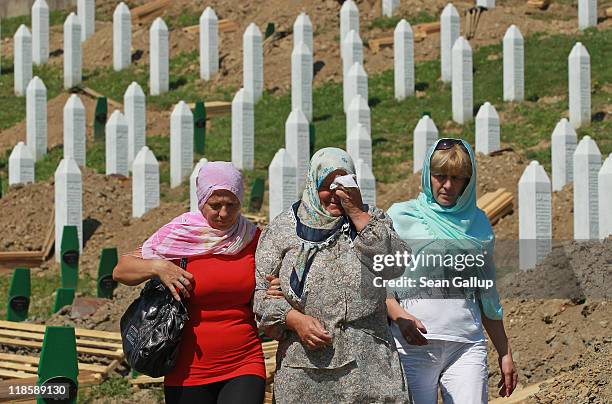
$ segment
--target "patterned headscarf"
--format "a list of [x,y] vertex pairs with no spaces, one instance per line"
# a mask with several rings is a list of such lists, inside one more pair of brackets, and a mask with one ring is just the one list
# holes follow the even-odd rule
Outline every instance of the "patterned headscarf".
[[[240,214],[236,222],[232,227],[226,230],[221,230],[211,227],[200,211],[184,213],[163,226],[144,243],[141,250],[141,257],[147,259],[157,258],[166,259],[176,259],[184,257],[211,254],[236,255],[251,242],[257,230],[257,226]],[[197,179],[197,187],[198,205],[200,210],[215,190],[227,190],[233,193],[242,205],[243,191],[242,176],[232,163],[226,162],[208,162],[201,167]]]

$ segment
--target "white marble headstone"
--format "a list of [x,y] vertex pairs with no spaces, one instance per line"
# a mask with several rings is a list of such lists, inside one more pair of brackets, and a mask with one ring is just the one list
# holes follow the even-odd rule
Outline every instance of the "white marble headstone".
[[95,31],[95,0],[77,0],[77,14],[79,18],[82,29],[81,36],[81,41],[85,41],[87,39],[92,36]]
[[433,120],[428,115],[424,115],[417,124],[413,132],[413,174],[423,169],[423,162],[429,147],[437,141],[439,132]]
[[569,100],[569,111],[570,121],[576,129],[591,122],[591,79],[590,56],[586,48],[578,41],[573,48],[568,58]]
[[578,11],[579,29],[582,30],[592,27],[595,27],[597,24],[597,0],[578,0]]
[[312,122],[312,114],[313,110],[312,95],[313,65],[313,59],[311,51],[305,43],[301,42],[293,48],[291,60],[292,71],[291,78],[291,92],[292,110],[301,109],[309,122]]
[[346,35],[344,40],[341,45],[342,47],[343,59],[342,57],[343,69],[343,76],[345,76],[353,65],[357,62],[363,64],[363,43],[359,35],[358,31],[350,30]]
[[361,95],[366,100],[368,100],[368,76],[361,63],[355,62],[344,78],[343,93],[344,91],[343,101],[345,114],[348,109],[350,103],[357,94]]
[[598,188],[598,176],[601,166],[601,153],[595,141],[588,136],[584,136],[578,144],[574,153],[573,165],[574,181],[573,195],[574,199],[574,240],[596,240],[599,236],[598,221],[599,223]]
[[409,23],[403,18],[397,25],[394,31],[394,74],[395,98],[400,101],[407,97],[414,95],[415,89],[414,54],[414,38],[412,29]]
[[577,135],[575,129],[566,118],[562,118],[557,124],[551,136],[551,155],[552,177],[552,191],[559,191],[567,184],[573,182],[573,157],[577,144]]
[[452,80],[452,49],[456,40],[460,37],[460,18],[456,8],[450,3],[448,3],[443,10],[440,19],[441,27],[440,27],[441,75],[441,80],[449,84]]
[[133,159],[138,152],[146,143],[146,97],[140,85],[136,82],[132,82],[128,87],[124,95],[124,109],[125,115],[128,125],[128,164],[131,171]]
[[81,83],[82,79],[82,53],[81,40],[80,38],[82,29],[76,13],[71,13],[67,18],[64,24],[64,47],[63,61],[64,77],[64,88],[69,89]]
[[158,17],[153,23],[150,29],[150,95],[159,95],[169,90],[169,35],[168,28],[164,20]]
[[262,35],[260,30],[255,23],[251,23],[244,32],[243,37],[243,87],[252,98],[254,104],[261,98],[263,90],[264,75],[263,48]]
[[171,189],[180,185],[184,179],[190,176],[193,166],[194,144],[193,146],[194,128],[194,124],[193,113],[187,104],[181,100],[175,107],[171,115],[170,153],[170,183]]
[[201,15],[199,20],[200,60],[200,78],[207,81],[209,80],[218,73],[219,65],[219,44],[218,21],[217,15],[211,7],[207,7]]
[[113,15],[113,66],[115,71],[120,71],[128,67],[131,63],[131,49],[132,43],[131,14],[127,5],[123,1],[117,5]]
[[363,124],[359,123],[353,127],[352,133],[347,136],[346,147],[346,152],[350,155],[354,162],[356,162],[360,159],[371,167],[372,165],[372,143],[371,136],[367,128]]
[[36,75],[28,84],[26,92],[26,134],[27,144],[33,157],[36,161],[40,160],[47,152],[47,89],[42,80]]
[[500,149],[500,119],[495,107],[488,102],[485,102],[478,111],[475,124],[475,143],[476,151],[487,154]]
[[[353,30],[359,35],[359,11],[357,6],[353,0],[346,0],[342,5],[340,12],[340,38],[339,38],[341,50],[341,57],[343,60],[345,56],[343,44],[344,44],[345,38],[348,33]],[[352,66],[352,62],[350,65]]]
[[370,109],[368,105],[367,100],[358,93],[351,102],[347,111],[346,118],[346,129],[347,139],[353,134],[353,130],[356,125],[360,123],[366,127],[367,131],[371,134],[371,120]]
[[125,176],[129,176],[128,157],[128,125],[124,115],[118,110],[114,110],[106,124],[105,130],[106,162],[106,175],[117,174]]
[[296,164],[291,155],[285,148],[281,148],[276,153],[268,168],[269,172],[269,188],[268,192],[269,198],[269,220],[270,222],[283,211],[290,208],[295,201],[297,201],[296,194],[297,183],[296,174]]
[[382,0],[382,15],[385,17],[392,17],[397,7],[399,6],[400,0]]
[[46,63],[49,57],[49,8],[45,0],[36,0],[32,7],[32,59],[34,64],[38,65]]
[[356,172],[358,184],[360,189],[362,198],[362,202],[370,206],[376,206],[376,180],[374,176],[370,165],[366,163],[363,159],[358,159],[356,163]]
[[72,94],[64,106],[63,115],[64,143],[64,158],[72,158],[80,166],[86,166],[86,110],[81,100],[76,94]]
[[[82,251],[83,239],[82,223],[83,221],[83,205],[82,178],[80,170],[76,162],[70,158],[63,158],[59,164],[55,172],[54,178],[55,208],[55,245],[60,247],[64,227],[69,225],[76,226],[78,235],[80,252]],[[59,248],[56,248],[55,258],[56,262],[60,262],[61,256],[59,253]]]
[[313,40],[313,28],[312,23],[309,17],[305,12],[301,12],[296,19],[293,26],[293,45],[294,49],[301,43],[305,44],[311,52],[314,55]]
[[32,37],[27,27],[22,24],[15,33],[14,38],[14,91],[17,96],[24,96],[26,92],[26,89],[32,78],[33,71],[32,62]]
[[290,154],[296,165],[296,197],[301,194],[305,186],[307,178],[310,160],[310,142],[309,123],[302,111],[298,109],[294,109],[289,115],[285,125],[285,146],[286,152]]
[[197,185],[197,178],[200,170],[207,162],[208,164],[208,159],[202,157],[195,166],[190,177],[190,212],[196,212],[200,211],[198,206]]
[[254,111],[253,96],[249,94],[246,89],[240,89],[233,98],[231,109],[231,153],[232,163],[239,169],[254,169]]
[[612,235],[612,152],[604,162],[598,174],[598,195],[599,217],[599,239],[602,240]]
[[519,216],[519,269],[526,270],[534,268],[536,264],[543,260],[552,248],[552,220],[551,187],[549,179],[543,167],[536,161],[532,161],[526,168],[521,177],[518,184]]
[[520,31],[515,25],[511,25],[506,32],[503,41],[503,97],[505,101],[522,101],[524,98],[524,40]]
[[147,146],[143,146],[136,156],[133,163],[132,194],[132,217],[142,217],[146,212],[159,206],[160,204],[160,183],[159,164],[154,154]]
[[9,177],[8,184],[11,185],[33,183],[35,179],[35,162],[29,148],[22,142],[19,142],[13,149],[9,157],[8,171]]
[[453,47],[452,54],[452,102],[453,120],[459,124],[463,124],[473,119],[473,73],[472,50],[467,40],[460,36]]
[[488,9],[493,9],[495,6],[495,0],[477,0],[476,5],[482,7],[484,7]]

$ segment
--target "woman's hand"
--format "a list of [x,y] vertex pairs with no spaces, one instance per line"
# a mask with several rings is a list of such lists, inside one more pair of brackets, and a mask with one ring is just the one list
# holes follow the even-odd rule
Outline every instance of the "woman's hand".
[[159,277],[160,281],[169,289],[173,296],[177,301],[181,300],[179,293],[179,291],[187,298],[191,297],[189,292],[193,290],[193,286],[191,282],[193,279],[193,275],[168,260],[157,259],[155,260],[150,260],[152,265],[155,276]]
[[328,331],[326,331],[319,321],[315,318],[301,313],[295,309],[291,309],[287,314],[286,319],[287,326],[297,333],[303,345],[310,349],[318,349],[330,344],[332,340],[332,338]]
[[426,329],[422,322],[412,315],[406,312],[406,313],[399,316],[395,321],[399,328],[404,338],[408,344],[413,345],[427,345],[428,343],[427,339],[422,335],[427,333]]
[[355,226],[357,231],[361,231],[366,226],[370,219],[370,216],[368,212],[364,212],[364,208],[360,191],[360,189],[352,187],[347,188],[340,186],[335,189],[335,195],[339,197],[343,209],[345,213],[351,220]]
[[280,283],[280,279],[279,278],[272,275],[267,275],[265,279],[271,283],[266,291],[266,297],[279,299],[280,298],[284,298],[284,294],[281,289]]
[[512,357],[511,352],[506,354],[498,357],[498,361],[500,368],[501,375],[501,379],[498,384],[499,389],[499,395],[502,397],[509,397],[515,389],[517,384],[518,378],[518,374],[515,367]]

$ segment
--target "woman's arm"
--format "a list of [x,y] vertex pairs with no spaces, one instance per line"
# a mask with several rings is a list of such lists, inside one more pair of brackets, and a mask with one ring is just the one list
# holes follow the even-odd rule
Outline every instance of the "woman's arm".
[[482,323],[494,346],[498,354],[498,361],[500,368],[502,378],[498,384],[500,396],[505,397],[510,396],[516,387],[518,376],[513,360],[511,347],[508,340],[502,320],[493,320],[488,318],[481,309]]

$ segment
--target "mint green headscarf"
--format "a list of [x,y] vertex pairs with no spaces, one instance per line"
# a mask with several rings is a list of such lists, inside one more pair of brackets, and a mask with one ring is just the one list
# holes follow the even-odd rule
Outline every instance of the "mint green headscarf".
[[[488,254],[491,263],[487,269],[489,273],[485,275],[490,279],[494,279],[493,255],[494,235],[490,224],[484,212],[477,207],[476,200],[476,192],[477,174],[475,156],[469,143],[461,140],[469,154],[472,164],[472,172],[469,182],[461,195],[453,206],[447,207],[438,204],[434,197],[431,189],[430,172],[430,166],[431,158],[439,141],[438,139],[428,150],[423,163],[421,179],[421,191],[416,199],[394,204],[387,212],[393,221],[394,228],[401,238],[410,244],[415,255],[437,240],[449,240],[448,244],[455,244],[457,248]],[[496,289],[480,289],[480,300],[487,317],[491,319],[501,319],[503,312]]]

